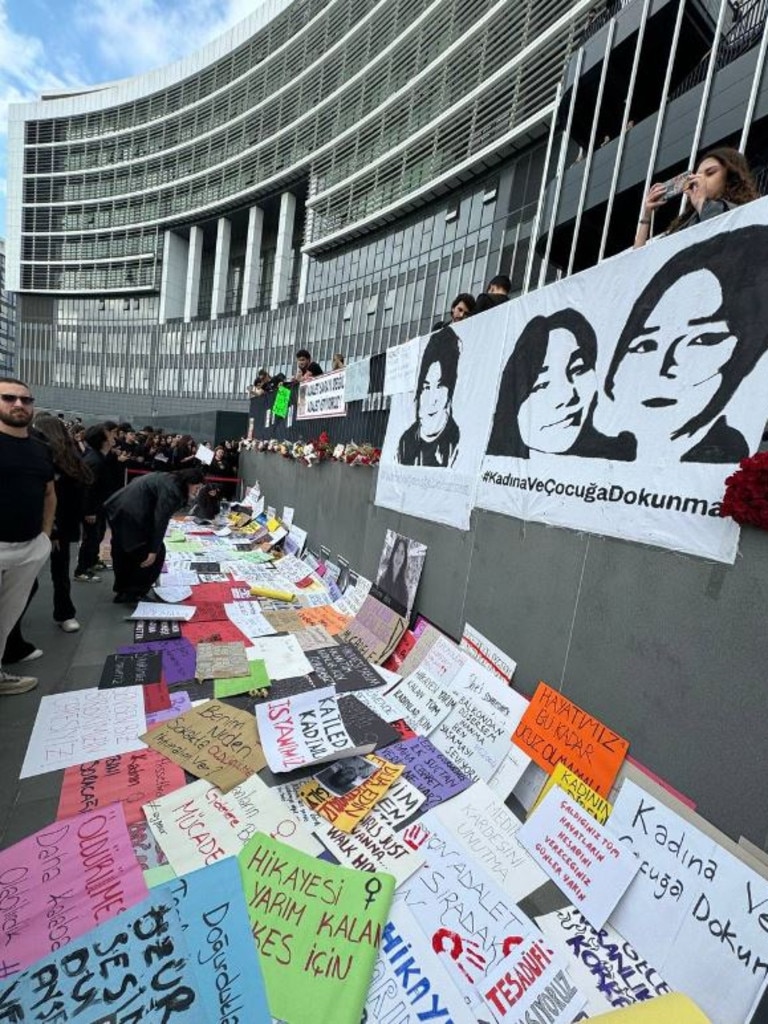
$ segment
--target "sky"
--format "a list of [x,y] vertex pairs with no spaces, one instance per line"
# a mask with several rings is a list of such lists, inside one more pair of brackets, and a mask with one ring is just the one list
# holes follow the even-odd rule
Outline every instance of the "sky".
[[127,77],[171,62],[190,53],[237,23],[259,6],[259,0],[0,0],[0,238],[5,234],[7,139],[7,105],[36,98],[41,91],[95,84]]

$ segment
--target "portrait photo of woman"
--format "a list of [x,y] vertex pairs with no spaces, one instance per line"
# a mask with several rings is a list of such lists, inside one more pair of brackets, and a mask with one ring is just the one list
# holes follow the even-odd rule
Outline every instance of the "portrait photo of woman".
[[400,437],[397,450],[397,461],[403,465],[449,468],[454,465],[459,451],[460,430],[453,416],[452,402],[457,381],[460,352],[459,338],[450,327],[445,327],[431,335],[423,353],[415,394],[416,420]]
[[538,315],[528,322],[520,334],[503,372],[487,454],[530,459],[532,452],[586,457],[622,459],[625,438],[603,437],[594,428],[591,420],[599,388],[596,374],[597,340],[593,327],[583,315],[567,307],[548,316]]
[[636,300],[618,340],[605,380],[605,397],[616,406],[603,412],[632,434],[634,460],[649,460],[668,456],[670,445],[679,462],[735,463],[750,453],[745,437],[727,421],[726,408],[743,380],[748,376],[768,347],[768,289],[763,268],[768,260],[768,226],[754,225],[715,236],[680,251],[656,272]]
[[413,606],[423,567],[427,549],[424,544],[401,535],[392,530],[387,530],[376,577],[376,585],[391,600],[393,608],[402,615],[409,616]]

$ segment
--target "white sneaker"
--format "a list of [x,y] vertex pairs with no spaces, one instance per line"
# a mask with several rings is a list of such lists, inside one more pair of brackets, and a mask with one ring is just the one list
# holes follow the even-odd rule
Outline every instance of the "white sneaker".
[[38,684],[38,680],[34,677],[20,676],[5,672],[0,669],[0,696],[20,694],[34,689]]
[[58,623],[61,630],[67,633],[73,633],[79,631],[81,627],[78,621],[74,617],[69,619],[65,620]]
[[30,662],[42,657],[44,653],[42,649],[36,648],[23,658],[19,659],[19,663],[26,662]]

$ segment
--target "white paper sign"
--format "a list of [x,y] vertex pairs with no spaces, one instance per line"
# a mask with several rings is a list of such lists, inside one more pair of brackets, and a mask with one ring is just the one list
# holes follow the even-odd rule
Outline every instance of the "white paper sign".
[[19,778],[25,778],[99,759],[144,748],[144,743],[137,738],[146,731],[143,688],[136,685],[103,690],[87,689],[45,696],[41,699]]
[[600,928],[608,918],[639,869],[639,863],[619,841],[617,835],[603,826],[560,789],[554,786],[518,833],[519,841],[574,905],[594,927]]
[[268,765],[273,772],[288,772],[305,765],[326,763],[350,755],[355,749],[355,745],[345,728],[334,687],[323,687],[280,700],[268,701],[256,706],[256,716],[260,740]]
[[232,603],[226,603],[224,607],[228,618],[244,635],[250,638],[255,638],[274,634],[276,631],[264,616],[257,601],[247,601],[237,600]]
[[144,813],[155,837],[177,875],[182,875],[228,856],[236,856],[256,830],[272,835],[313,856],[323,851],[321,845],[257,775],[253,775],[225,795],[202,778],[143,806]]
[[277,680],[307,675],[312,671],[312,666],[298,642],[294,636],[266,636],[252,638],[252,646],[246,649],[246,653],[249,660],[263,660],[266,665],[267,674],[271,680]]
[[[421,1024],[431,1020],[436,1024],[477,1024],[477,1018],[465,1002],[442,961],[435,955],[430,943],[402,899],[395,896],[383,934],[367,997],[364,1019],[371,1024]],[[402,967],[403,958],[411,958],[412,972],[405,972]]]
[[537,1006],[547,1006],[547,1024],[570,1024],[586,1003],[586,999],[571,981],[566,968],[566,963],[559,955],[552,952],[540,937],[533,937],[515,948],[486,981],[483,988],[485,1002],[498,1024],[520,1024],[540,1017]]
[[162,620],[173,620],[188,621],[193,618],[196,609],[192,606],[179,606],[160,603],[142,601],[137,604],[136,608],[130,617],[133,620],[141,619]]
[[323,844],[343,864],[354,869],[372,872],[382,871],[393,875],[398,887],[424,864],[424,857],[410,849],[395,832],[372,815],[366,815],[351,832],[345,832],[326,822],[317,831]]
[[486,668],[494,672],[506,683],[511,683],[516,667],[516,662],[471,625],[466,622],[460,643],[460,647]]
[[199,461],[205,465],[209,465],[212,463],[214,456],[214,452],[207,445],[201,444],[197,447],[196,456]]
[[639,872],[611,917],[611,923],[655,966],[672,989],[690,995],[714,1024],[742,1024],[750,1018],[752,1005],[765,988],[768,975],[768,881],[718,845],[712,839],[627,779],[623,784],[609,822],[624,852],[637,854]]
[[466,790],[433,810],[429,817],[436,816],[453,834],[503,889],[512,902],[517,903],[546,882],[547,876],[518,840],[521,823],[484,783],[476,782]]
[[404,392],[412,392],[416,384],[422,338],[415,338],[403,344],[388,348],[386,352],[385,374],[383,391],[384,395],[392,395]]
[[513,743],[500,765],[488,781],[488,786],[502,801],[506,801],[520,781],[525,771],[531,763],[531,758]]
[[486,1012],[480,993],[486,978],[507,955],[510,949],[533,933],[533,924],[511,902],[494,880],[431,814],[423,820],[431,835],[418,851],[426,857],[426,864],[405,883],[398,895],[417,920],[438,959],[472,1007]]
[[191,587],[185,586],[171,586],[167,585],[163,586],[156,585],[154,589],[156,596],[166,603],[177,603],[183,601],[192,596],[192,591]]
[[344,398],[346,403],[365,399],[368,395],[370,376],[370,357],[365,357],[349,364],[346,368]]

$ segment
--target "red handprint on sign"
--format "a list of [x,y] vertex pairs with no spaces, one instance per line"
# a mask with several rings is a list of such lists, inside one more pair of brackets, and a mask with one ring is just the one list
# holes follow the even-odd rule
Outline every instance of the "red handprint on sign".
[[403,842],[415,852],[426,842],[429,837],[429,831],[423,826],[416,823],[405,828],[402,833]]
[[522,936],[508,936],[503,940],[502,947],[502,951],[503,957],[507,957],[514,947],[522,944],[524,940]]
[[[447,953],[470,983],[474,985],[474,973],[485,974],[486,959],[481,951],[478,943],[471,939],[463,938],[457,933],[444,928],[434,933],[432,940],[432,947],[437,954]],[[470,970],[474,971],[470,975]]]

